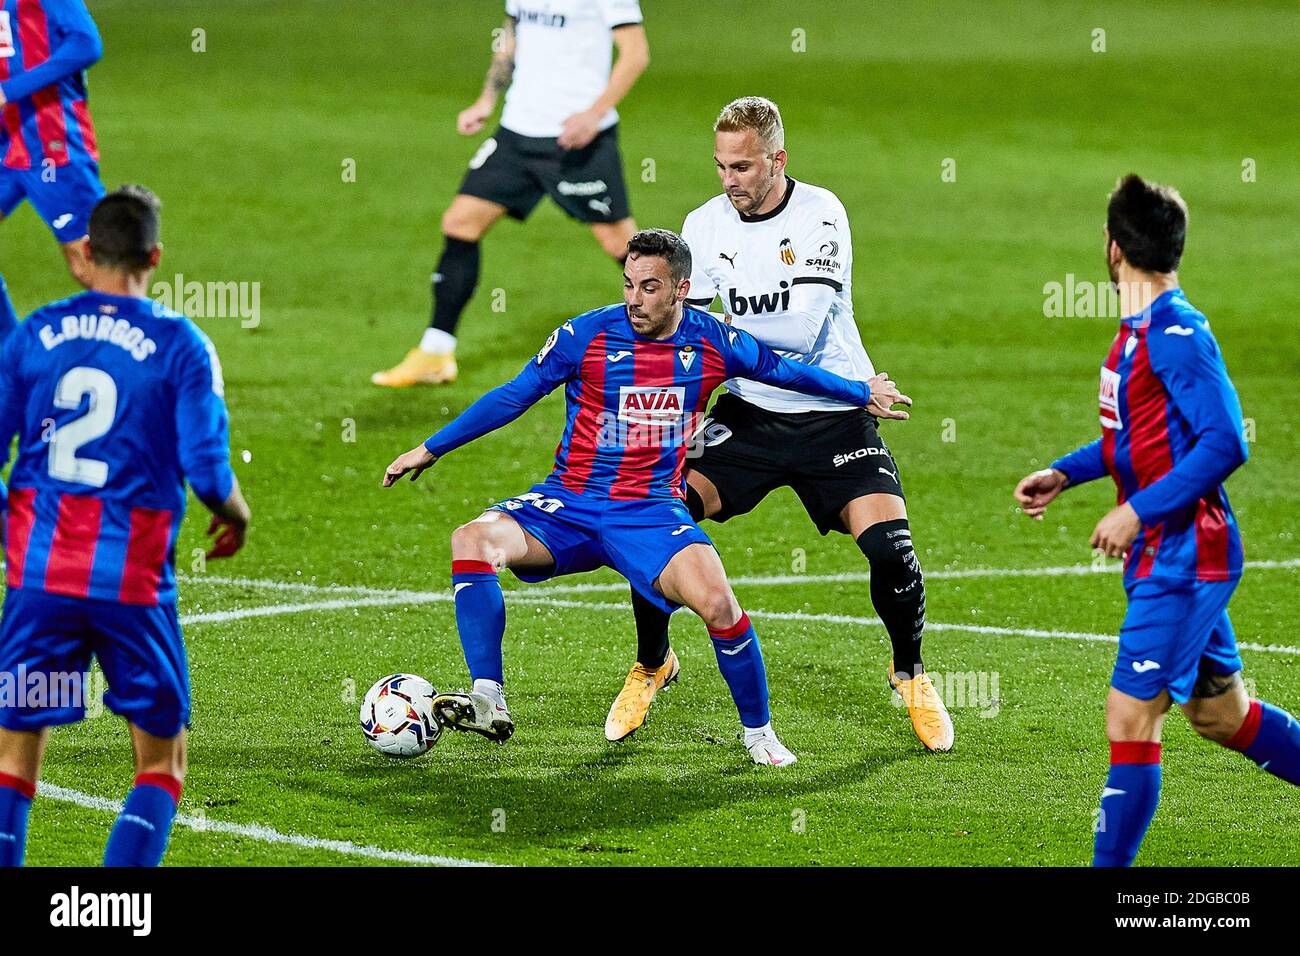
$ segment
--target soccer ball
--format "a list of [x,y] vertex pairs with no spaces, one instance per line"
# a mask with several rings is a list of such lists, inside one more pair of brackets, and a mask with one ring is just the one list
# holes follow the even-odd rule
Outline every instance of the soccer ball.
[[374,684],[366,694],[360,708],[360,726],[368,742],[378,751],[389,756],[405,758],[418,756],[429,750],[439,738],[443,729],[432,711],[432,700],[438,691],[426,680],[418,675],[399,673],[384,678]]

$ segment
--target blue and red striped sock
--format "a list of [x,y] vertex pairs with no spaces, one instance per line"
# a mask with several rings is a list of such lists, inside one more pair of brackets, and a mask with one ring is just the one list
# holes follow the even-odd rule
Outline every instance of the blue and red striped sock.
[[157,773],[144,773],[138,775],[109,836],[104,855],[104,867],[153,867],[159,865],[165,853],[182,789],[182,782],[172,775]]
[[764,663],[757,636],[747,615],[743,611],[740,620],[730,628],[720,629],[708,628],[720,670],[730,690],[744,727],[761,728],[770,721],[768,688]]
[[22,778],[0,772],[0,867],[18,867],[23,865],[30,809],[36,790],[35,784]]
[[1291,714],[1266,702],[1252,699],[1247,716],[1242,726],[1225,746],[1241,752],[1265,771],[1295,785],[1300,785],[1300,725]]
[[1093,867],[1126,867],[1132,864],[1158,805],[1162,774],[1160,761],[1161,745],[1157,742],[1110,742],[1110,769],[1102,795],[1094,845]]
[[505,627],[505,602],[497,573],[489,562],[471,560],[452,560],[452,576],[457,626],[466,662],[473,680],[485,679],[504,684],[502,647]]

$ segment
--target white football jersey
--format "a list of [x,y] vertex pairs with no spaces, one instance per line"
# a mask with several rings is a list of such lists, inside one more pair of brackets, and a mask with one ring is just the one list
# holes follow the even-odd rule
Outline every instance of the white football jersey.
[[[501,126],[520,135],[532,137],[558,137],[566,117],[591,107],[607,87],[613,60],[612,30],[619,26],[643,22],[638,0],[506,0],[506,14],[516,19],[514,72],[503,106]],[[607,129],[618,121],[617,111],[611,110],[602,118],[600,129]]]
[[[851,293],[852,244],[845,208],[832,191],[788,178],[787,192],[778,208],[761,216],[741,216],[724,193],[714,197],[688,215],[681,232],[692,253],[693,267],[688,299],[697,302],[717,296],[737,327],[746,328],[746,316],[789,311],[790,289],[802,283],[821,283],[834,289],[834,301],[812,349],[806,354],[779,352],[789,359],[825,369],[850,379],[864,381],[875,374],[854,320]],[[726,388],[748,402],[772,412],[804,412],[818,410],[843,410],[852,406],[743,379],[727,380]]]

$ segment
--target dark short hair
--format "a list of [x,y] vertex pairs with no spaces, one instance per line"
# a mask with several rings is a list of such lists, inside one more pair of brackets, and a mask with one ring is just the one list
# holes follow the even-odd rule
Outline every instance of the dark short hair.
[[159,239],[161,202],[153,192],[140,185],[124,185],[101,199],[92,212],[88,227],[90,251],[95,262],[104,266],[133,272],[149,269],[151,254]]
[[1128,263],[1139,270],[1162,273],[1172,272],[1178,267],[1184,247],[1187,222],[1187,206],[1175,188],[1145,181],[1133,172],[1122,178],[1109,198],[1107,220],[1108,236],[1118,245]]
[[628,255],[634,254],[659,257],[665,259],[669,267],[670,276],[675,283],[690,278],[692,267],[692,257],[688,246],[679,235],[669,230],[654,228],[640,230],[632,236],[627,245]]

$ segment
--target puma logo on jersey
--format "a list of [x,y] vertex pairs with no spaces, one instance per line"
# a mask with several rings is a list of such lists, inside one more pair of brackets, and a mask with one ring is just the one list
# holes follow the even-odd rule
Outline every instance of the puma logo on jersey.
[[880,466],[877,471],[892,478],[897,484],[898,478],[896,473]]
[[735,266],[735,259],[739,252],[739,251],[729,256],[724,253],[719,252],[719,258],[725,260],[731,265],[734,270]]
[[587,204],[589,208],[606,216],[611,215],[611,203],[608,199],[604,200],[590,199]]
[[790,294],[790,284],[784,280],[780,284],[780,291],[771,292],[748,296],[740,295],[736,288],[728,288],[728,315],[739,316],[789,310]]
[[625,350],[620,350],[615,353],[608,354],[607,357],[610,362],[615,363],[620,361],[624,358],[633,354],[631,351]]
[[832,229],[836,229],[838,220],[828,221],[823,220],[821,225],[831,227]]

